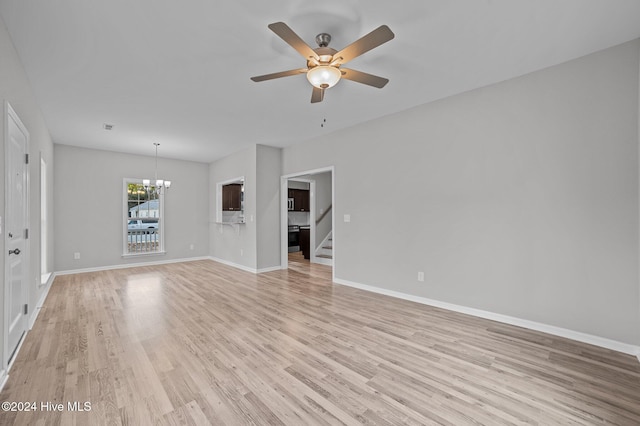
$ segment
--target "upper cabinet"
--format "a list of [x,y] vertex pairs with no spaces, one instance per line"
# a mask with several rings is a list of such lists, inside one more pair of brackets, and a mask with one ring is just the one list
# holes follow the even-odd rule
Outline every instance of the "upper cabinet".
[[216,183],[216,223],[239,224],[245,223],[244,210],[244,176],[226,181]]
[[238,211],[242,210],[242,184],[238,183],[233,183],[231,184],[227,184],[222,186],[222,211]]
[[293,200],[293,208],[289,211],[310,212],[310,205],[309,190],[297,189],[288,189],[288,198]]

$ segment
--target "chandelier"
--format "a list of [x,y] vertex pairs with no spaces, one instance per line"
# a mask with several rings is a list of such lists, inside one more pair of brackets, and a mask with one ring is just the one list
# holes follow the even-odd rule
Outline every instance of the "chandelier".
[[158,147],[160,144],[154,141],[155,149],[155,185],[152,187],[150,179],[143,179],[143,185],[145,189],[148,193],[155,193],[157,196],[163,193],[164,189],[169,189],[171,185],[171,181],[167,180],[158,179],[158,175],[157,171],[158,167]]

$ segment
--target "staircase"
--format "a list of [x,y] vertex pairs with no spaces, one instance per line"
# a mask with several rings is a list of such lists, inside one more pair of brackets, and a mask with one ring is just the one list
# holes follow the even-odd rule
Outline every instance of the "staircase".
[[318,263],[326,264],[331,265],[333,264],[333,246],[332,233],[331,231],[316,250],[315,256]]

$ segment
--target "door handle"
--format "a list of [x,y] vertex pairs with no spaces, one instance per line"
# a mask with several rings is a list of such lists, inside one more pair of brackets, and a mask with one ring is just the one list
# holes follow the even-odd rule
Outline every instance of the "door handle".
[[21,251],[19,250],[21,249],[17,248],[13,250],[9,250],[9,255],[13,254],[18,255],[19,255]]

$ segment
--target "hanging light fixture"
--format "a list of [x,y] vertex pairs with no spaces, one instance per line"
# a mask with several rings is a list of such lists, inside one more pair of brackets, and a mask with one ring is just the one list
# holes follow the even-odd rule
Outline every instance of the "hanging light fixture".
[[[154,189],[151,191],[154,192],[158,195],[163,193],[164,189],[169,189],[171,185],[171,181],[167,180],[158,179],[158,175],[157,171],[158,167],[158,147],[160,144],[154,141],[155,149],[155,184]],[[143,179],[143,185],[145,189],[149,192],[151,188],[151,179]]]

